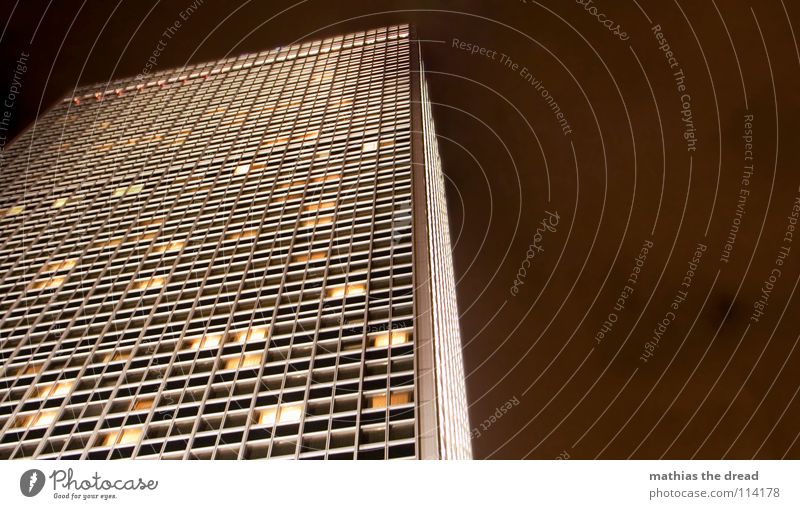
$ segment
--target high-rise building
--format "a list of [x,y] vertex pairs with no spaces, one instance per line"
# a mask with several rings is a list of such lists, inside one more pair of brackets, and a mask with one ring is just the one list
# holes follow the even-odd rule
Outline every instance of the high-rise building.
[[444,186],[419,48],[404,24],[81,88],[45,113],[3,152],[0,198],[0,458],[114,459],[119,458],[208,459],[308,458],[470,458],[471,450]]

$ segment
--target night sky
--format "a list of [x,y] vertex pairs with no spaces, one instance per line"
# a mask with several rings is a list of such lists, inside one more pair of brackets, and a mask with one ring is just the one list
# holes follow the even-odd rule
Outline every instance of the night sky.
[[153,69],[166,69],[384,25],[410,22],[421,42],[446,178],[475,458],[661,458],[800,459],[799,337],[797,284],[800,277],[800,234],[793,236],[800,209],[798,158],[800,55],[794,33],[800,29],[800,6],[786,0],[550,1],[250,1],[188,0],[149,2],[8,0],[2,3],[0,114],[9,139],[76,86],[140,74],[168,28],[180,19],[180,27],[168,39]]

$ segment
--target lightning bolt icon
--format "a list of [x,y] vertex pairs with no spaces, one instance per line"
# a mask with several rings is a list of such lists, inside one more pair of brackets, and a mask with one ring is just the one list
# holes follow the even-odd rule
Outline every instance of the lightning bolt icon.
[[31,493],[32,489],[37,481],[37,477],[38,477],[36,472],[32,472],[29,480],[29,484],[28,493]]

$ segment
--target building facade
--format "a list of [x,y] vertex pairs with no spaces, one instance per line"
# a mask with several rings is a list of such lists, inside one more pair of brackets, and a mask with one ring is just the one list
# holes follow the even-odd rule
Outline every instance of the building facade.
[[79,89],[45,113],[3,152],[0,203],[0,458],[114,459],[119,458],[204,459],[315,458],[323,459],[471,458],[471,450],[443,177],[419,48],[403,24]]

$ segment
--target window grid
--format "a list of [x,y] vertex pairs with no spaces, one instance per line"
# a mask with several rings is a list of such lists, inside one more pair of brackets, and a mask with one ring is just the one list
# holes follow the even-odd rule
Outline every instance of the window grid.
[[154,74],[147,84],[126,80],[82,88],[41,118],[34,137],[29,129],[8,147],[8,168],[0,178],[0,396],[0,458],[81,458],[246,459],[275,457],[349,459],[418,457],[415,394],[414,262],[409,235],[403,235],[403,205],[411,201],[411,51],[408,26],[394,26]]

